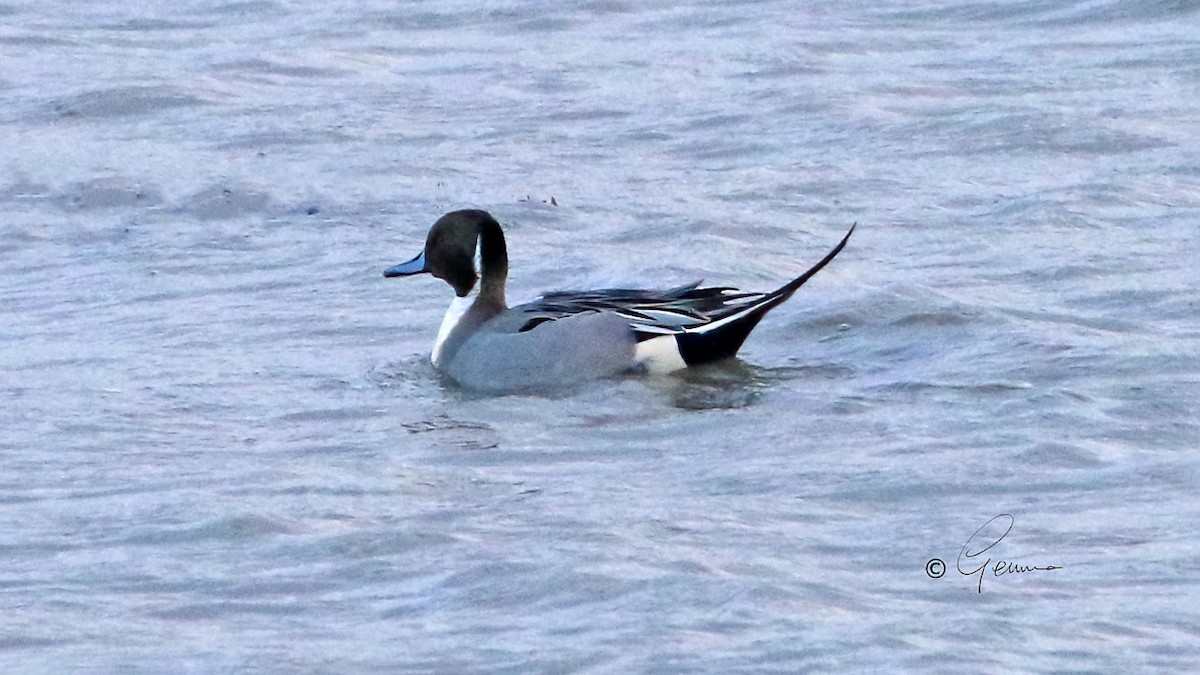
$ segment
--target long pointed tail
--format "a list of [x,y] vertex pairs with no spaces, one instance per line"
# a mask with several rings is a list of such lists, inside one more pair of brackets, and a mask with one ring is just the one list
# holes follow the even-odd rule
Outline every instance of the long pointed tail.
[[788,299],[813,276],[827,265],[842,251],[856,227],[855,222],[837,245],[821,260],[801,275],[778,289],[765,295],[756,303],[736,313],[704,326],[693,332],[686,332],[675,335],[681,355],[687,365],[692,366],[734,356],[750,333],[765,314]]

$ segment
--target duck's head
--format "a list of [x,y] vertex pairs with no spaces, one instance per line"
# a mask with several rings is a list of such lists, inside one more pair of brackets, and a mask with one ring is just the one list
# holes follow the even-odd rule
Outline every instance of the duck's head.
[[449,283],[459,298],[468,296],[479,281],[481,295],[488,295],[503,302],[505,281],[507,274],[507,257],[505,239],[500,225],[486,210],[457,210],[446,214],[435,222],[428,234],[424,250],[409,261],[387,268],[383,274],[386,278],[428,273]]

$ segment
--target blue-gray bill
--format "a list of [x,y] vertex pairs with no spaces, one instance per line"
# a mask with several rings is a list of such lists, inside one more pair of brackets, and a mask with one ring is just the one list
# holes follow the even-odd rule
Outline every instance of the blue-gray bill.
[[423,251],[412,259],[406,262],[395,265],[385,270],[383,274],[384,277],[395,277],[412,275],[427,272],[425,261],[425,252]]

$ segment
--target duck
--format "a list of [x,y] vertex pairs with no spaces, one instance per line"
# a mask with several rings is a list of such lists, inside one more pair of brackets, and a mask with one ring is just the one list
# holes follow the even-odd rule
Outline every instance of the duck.
[[464,209],[443,214],[430,228],[422,251],[410,260],[386,268],[382,276],[392,278],[429,274],[448,283],[455,293],[436,336],[430,357],[434,369],[467,389],[498,393],[554,390],[587,381],[630,373],[665,374],[734,357],[752,330],[769,311],[783,303],[844,249],[857,223],[827,255],[801,275],[770,292],[745,292],[729,286],[702,287],[698,282],[660,290],[629,288],[548,292],[533,301],[509,307],[505,298],[509,264],[505,235],[499,222],[486,210]]

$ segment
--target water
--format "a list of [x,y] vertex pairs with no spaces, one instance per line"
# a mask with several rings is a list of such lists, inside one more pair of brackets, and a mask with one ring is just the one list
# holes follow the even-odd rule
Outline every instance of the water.
[[[6,672],[141,671],[709,672],[892,669],[1183,670],[1200,658],[1198,499],[1197,218],[1200,213],[1200,5],[1191,2],[797,3],[226,3],[202,1],[140,5],[53,2],[0,4],[0,620],[0,664]],[[438,214],[466,206],[489,208],[508,228],[515,298],[562,287],[707,281],[766,291],[819,259],[854,220],[860,226],[843,255],[761,325],[735,363],[678,378],[605,382],[554,397],[472,397],[438,380],[426,357],[450,291],[434,279],[382,280],[382,268],[412,256]],[[1063,569],[968,576],[984,559]],[[978,558],[960,558],[1003,532],[1010,513],[1012,532]],[[925,569],[935,557],[948,569],[936,580]]]

